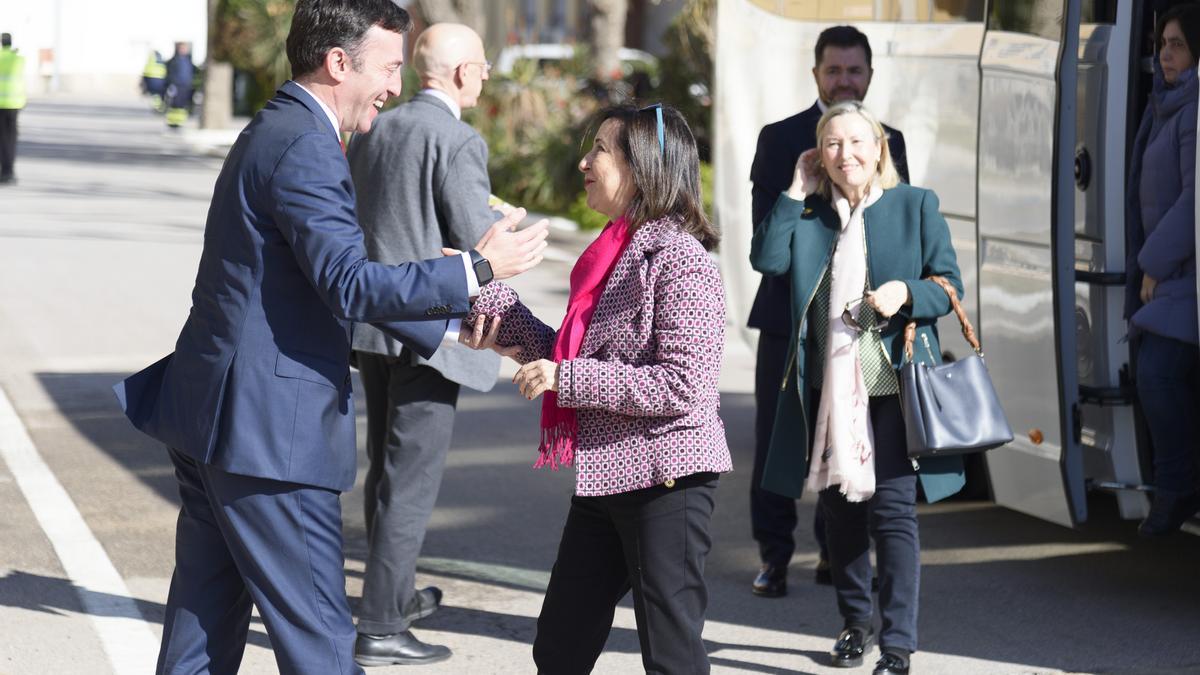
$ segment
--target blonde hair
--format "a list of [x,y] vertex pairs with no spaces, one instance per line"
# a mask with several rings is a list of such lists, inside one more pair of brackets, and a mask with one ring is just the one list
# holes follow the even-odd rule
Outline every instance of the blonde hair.
[[[830,106],[819,120],[816,129],[817,148],[820,149],[824,132],[831,120],[842,115],[856,114],[871,126],[875,139],[880,146],[880,156],[876,169],[875,183],[882,189],[888,189],[894,187],[901,182],[890,153],[890,149],[887,134],[879,120],[859,101],[843,101]],[[832,201],[832,181],[822,163],[818,162],[820,175],[817,192],[828,201]]]

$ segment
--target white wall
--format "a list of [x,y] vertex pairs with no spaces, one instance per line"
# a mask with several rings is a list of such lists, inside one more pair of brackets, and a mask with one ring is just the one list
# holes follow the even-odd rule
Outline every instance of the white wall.
[[14,44],[26,58],[26,73],[30,96],[39,96],[51,88],[52,64],[39,65],[39,49],[55,49],[60,92],[99,95],[122,95],[135,92],[148,52],[156,48],[167,58],[172,54],[174,41],[190,41],[193,45],[193,60],[199,65],[204,60],[207,36],[207,0],[47,0],[0,0],[0,32],[12,32]]

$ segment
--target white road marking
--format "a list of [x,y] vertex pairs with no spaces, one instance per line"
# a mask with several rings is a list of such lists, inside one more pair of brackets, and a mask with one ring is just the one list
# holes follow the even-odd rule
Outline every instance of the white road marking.
[[73,501],[42,458],[4,391],[0,388],[0,456],[8,466],[36,518],[52,545],[94,626],[115,673],[119,675],[151,673],[155,670],[158,642],[136,605],[126,584],[100,544],[88,527]]

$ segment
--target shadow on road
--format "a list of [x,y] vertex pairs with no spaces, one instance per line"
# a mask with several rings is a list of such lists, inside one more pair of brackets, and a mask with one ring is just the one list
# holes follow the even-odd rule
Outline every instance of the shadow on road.
[[[83,599],[92,607],[124,607],[126,599],[80,587],[64,579],[16,571],[12,571],[0,578],[0,606],[60,615],[71,614],[87,614]],[[161,625],[165,618],[165,604],[134,599],[140,614],[146,621]],[[271,644],[260,619],[252,616],[251,627],[246,640],[248,644],[271,650]],[[125,613],[114,613],[103,616],[124,617]]]
[[[1112,500],[1101,495],[1091,499],[1092,522],[1077,532],[977,501],[922,507],[923,566],[920,627],[922,650],[1067,671],[1113,672],[1155,665],[1163,668],[1200,667],[1195,637],[1200,634],[1200,538],[1181,535],[1156,543],[1134,538],[1134,524],[1118,520]],[[454,440],[437,508],[422,551],[426,557],[543,573],[551,568],[573,485],[573,471],[533,471],[539,406],[525,401],[507,381],[488,394],[462,392]],[[752,597],[748,588],[757,565],[757,551],[748,529],[748,494],[752,447],[752,401],[749,395],[725,395],[721,403],[736,470],[722,479],[713,523],[714,549],[706,569],[710,587],[709,622],[828,638],[830,645],[841,626],[832,589],[811,584],[811,562],[815,556],[809,528],[813,509],[807,501],[799,503],[798,560],[792,564],[789,596],[775,600]],[[124,375],[117,373],[40,373],[40,383],[79,432],[165,499],[178,502],[166,452],[127,424],[108,388]],[[487,636],[531,644],[535,619],[453,607],[428,619],[430,628],[463,633],[504,625]],[[65,581],[27,579],[10,574],[0,586],[0,598],[44,611],[44,607],[80,610]],[[343,496],[347,559],[361,563],[366,549],[359,489]],[[767,673],[764,667],[741,662],[724,653],[774,648],[709,641],[715,663]],[[608,649],[632,652],[638,648],[635,632],[614,629]],[[794,650],[796,656],[823,668],[826,656],[823,651]],[[23,582],[46,587],[44,597],[15,589]],[[144,608],[148,618],[161,621],[161,606]],[[502,577],[483,581],[504,585]],[[528,582],[510,585],[528,590]]]

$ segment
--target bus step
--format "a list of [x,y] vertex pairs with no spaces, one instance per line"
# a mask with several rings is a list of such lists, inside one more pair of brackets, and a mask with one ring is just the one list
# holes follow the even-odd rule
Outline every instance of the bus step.
[[1116,492],[1119,491],[1135,491],[1149,493],[1154,492],[1155,488],[1150,485],[1124,483],[1114,481],[1087,480],[1086,484],[1087,490],[1095,490]]
[[1111,387],[1103,387],[1087,385],[1079,385],[1080,403],[1102,406],[1125,406],[1132,405],[1134,401],[1134,394],[1132,386],[1126,385]]

